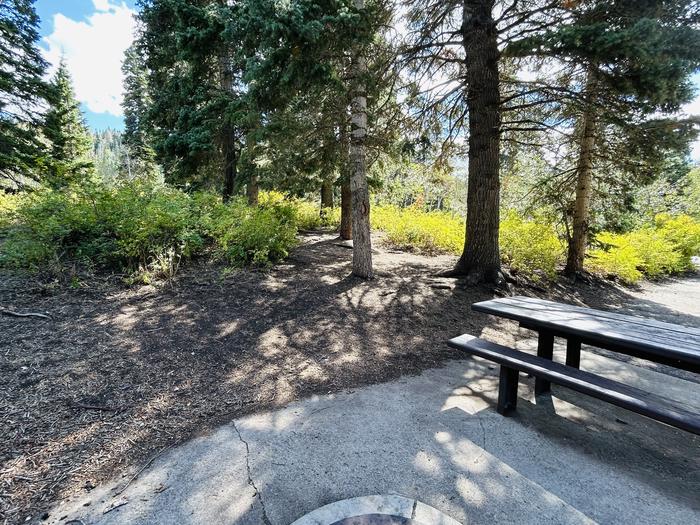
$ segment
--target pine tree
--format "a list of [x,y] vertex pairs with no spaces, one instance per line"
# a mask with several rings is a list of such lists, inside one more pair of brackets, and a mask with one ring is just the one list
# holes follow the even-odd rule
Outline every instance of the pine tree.
[[83,181],[93,173],[94,167],[90,156],[92,149],[92,138],[85,124],[78,102],[75,97],[71,78],[66,65],[63,59],[51,81],[53,93],[50,106],[45,117],[44,132],[50,143],[50,157],[44,182],[55,188],[65,187],[71,184]]
[[[636,133],[644,115],[675,107],[687,95],[688,75],[697,62],[698,3],[691,0],[620,0],[610,1],[578,0],[568,1],[534,0],[526,2],[486,0],[443,1],[439,0],[412,0],[408,18],[411,40],[404,53],[406,62],[414,67],[417,83],[429,84],[422,95],[425,114],[442,127],[446,143],[452,145],[468,140],[469,177],[468,181],[466,238],[463,253],[452,274],[464,274],[475,281],[499,281],[498,243],[500,191],[499,176],[501,145],[505,140],[523,143],[522,134],[558,134],[573,127],[577,130],[581,155],[574,170],[582,174],[575,231],[586,231],[585,200],[590,198],[591,159],[599,154],[601,142],[594,140],[606,126],[603,119],[638,137],[646,133]],[[550,73],[534,80],[522,78],[516,73],[522,64]],[[576,245],[584,237],[578,232]]]
[[125,128],[123,138],[125,149],[122,156],[123,170],[129,178],[143,177],[150,178],[157,174],[156,155],[152,145],[153,138],[147,115],[149,108],[152,104],[148,88],[148,73],[146,69],[142,48],[138,39],[125,51],[122,67],[124,94],[122,104]]
[[688,144],[695,134],[695,121],[675,119],[672,113],[694,97],[690,75],[700,67],[700,6],[691,0],[618,0],[579,2],[566,21],[554,25],[544,32],[520,40],[505,49],[507,55],[517,57],[536,57],[541,60],[556,61],[565,83],[543,78],[536,85],[541,102],[549,104],[551,110],[542,118],[527,117],[528,126],[546,127],[556,120],[562,128],[574,129],[573,133],[560,132],[559,142],[566,143],[575,154],[569,173],[575,177],[575,198],[573,202],[566,272],[572,274],[582,272],[590,228],[592,202],[599,174],[610,184],[610,173],[618,173],[625,183],[654,176],[666,156],[687,150]]
[[22,187],[30,181],[38,179],[38,172],[46,153],[44,146],[38,139],[37,128],[42,121],[41,106],[50,93],[49,87],[43,78],[47,66],[36,45],[39,36],[37,28],[39,21],[31,0],[7,0],[0,3],[0,187],[11,188]]

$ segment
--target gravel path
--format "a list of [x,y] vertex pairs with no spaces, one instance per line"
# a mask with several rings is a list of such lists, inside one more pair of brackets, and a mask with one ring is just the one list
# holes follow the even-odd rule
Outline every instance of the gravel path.
[[[651,315],[665,321],[672,322],[679,322],[680,317],[682,323],[691,326],[700,327],[700,274],[683,278],[671,279],[658,283],[645,283],[639,291],[632,292],[640,301],[626,306],[630,313],[641,315]],[[652,307],[649,302],[664,306],[655,314]]]

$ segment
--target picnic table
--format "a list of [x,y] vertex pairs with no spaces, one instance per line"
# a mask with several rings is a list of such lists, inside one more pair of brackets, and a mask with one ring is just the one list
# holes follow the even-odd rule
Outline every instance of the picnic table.
[[[515,296],[476,303],[472,305],[472,310],[518,321],[521,327],[538,332],[538,356],[552,359],[554,337],[561,337],[567,340],[566,364],[578,368],[580,363],[581,344],[586,344],[700,374],[700,329],[645,318],[522,296]],[[536,383],[536,393],[548,391],[548,382],[541,380]]]
[[[536,356],[464,334],[449,341],[450,346],[474,355],[491,360],[501,365],[497,411],[506,416],[516,408],[519,371],[535,375],[535,394],[548,393],[553,382],[693,433],[700,434],[700,414],[693,410],[657,396],[654,392],[645,391],[580,369],[581,344],[586,344],[700,374],[700,329],[634,316],[599,310],[534,298],[517,296],[491,300],[472,304],[473,310],[517,321],[523,327],[538,332],[538,348]],[[564,338],[567,343],[566,364],[553,362],[554,337]]]

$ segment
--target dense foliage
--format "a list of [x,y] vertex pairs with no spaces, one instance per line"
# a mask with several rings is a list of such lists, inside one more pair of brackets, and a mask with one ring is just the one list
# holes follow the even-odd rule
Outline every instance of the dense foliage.
[[140,182],[125,182],[114,186],[90,185],[65,191],[47,189],[24,195],[0,195],[0,230],[4,237],[0,250],[0,265],[34,271],[49,270],[59,272],[70,266],[78,264],[85,268],[117,271],[146,278],[173,276],[181,261],[193,258],[209,249],[232,265],[250,264],[264,266],[282,259],[295,244],[298,224],[303,224],[294,202],[286,202],[279,199],[264,199],[259,207],[250,207],[239,199],[224,206],[214,194],[204,192],[191,195],[166,186]]

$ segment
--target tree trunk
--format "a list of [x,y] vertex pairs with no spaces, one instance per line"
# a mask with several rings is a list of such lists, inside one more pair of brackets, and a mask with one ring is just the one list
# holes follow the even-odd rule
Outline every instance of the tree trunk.
[[452,274],[457,275],[467,275],[472,282],[496,282],[500,279],[499,230],[499,198],[500,186],[499,175],[500,109],[497,32],[492,13],[494,0],[465,0],[463,7],[463,44],[465,51],[467,101],[469,118],[469,138],[466,236],[464,250]]
[[255,128],[255,124],[249,124],[246,139],[246,169],[250,173],[248,181],[246,185],[246,194],[249,207],[250,206],[257,206],[259,198],[259,176],[256,172],[255,157],[256,151]]
[[572,234],[568,240],[568,248],[567,263],[565,269],[566,275],[574,275],[583,271],[585,254],[588,240],[590,209],[592,194],[593,172],[593,157],[595,145],[595,120],[594,109],[590,99],[595,89],[595,77],[592,67],[588,73],[586,88],[588,102],[581,116],[581,132],[579,144],[579,156],[577,164],[577,182],[572,230]]
[[352,240],[352,201],[350,185],[349,150],[349,143],[347,117],[347,107],[345,104],[339,113],[341,116],[339,124],[339,142],[341,163],[340,168],[341,198],[341,209],[340,228],[339,235],[342,240]]
[[259,178],[257,174],[252,174],[246,187],[246,193],[249,206],[258,206],[259,190]]
[[323,179],[321,187],[321,206],[322,210],[328,208],[333,208],[333,187],[331,181]]
[[349,180],[343,180],[341,187],[341,213],[340,230],[339,234],[341,239],[348,240],[352,240],[352,202],[350,185]]
[[224,183],[223,186],[222,197],[224,202],[228,202],[233,194],[235,182],[237,175],[237,158],[233,133],[225,131],[225,136],[223,140]]
[[[224,124],[221,131],[221,135],[223,175],[223,182],[222,197],[224,202],[228,202],[233,193],[237,174],[237,155],[234,131],[230,124]],[[233,92],[233,74],[231,68],[230,57],[224,52],[219,58],[220,87],[225,93],[229,94]]]
[[[352,84],[351,115],[350,160],[352,170],[350,181],[352,208],[353,254],[353,275],[370,280],[373,276],[369,214],[370,210],[369,195],[366,172],[367,166],[365,141],[367,128],[367,104],[365,78],[367,71],[366,61],[359,46],[355,47],[351,69]],[[354,0],[354,6],[359,10],[363,10],[365,6],[364,0]]]

